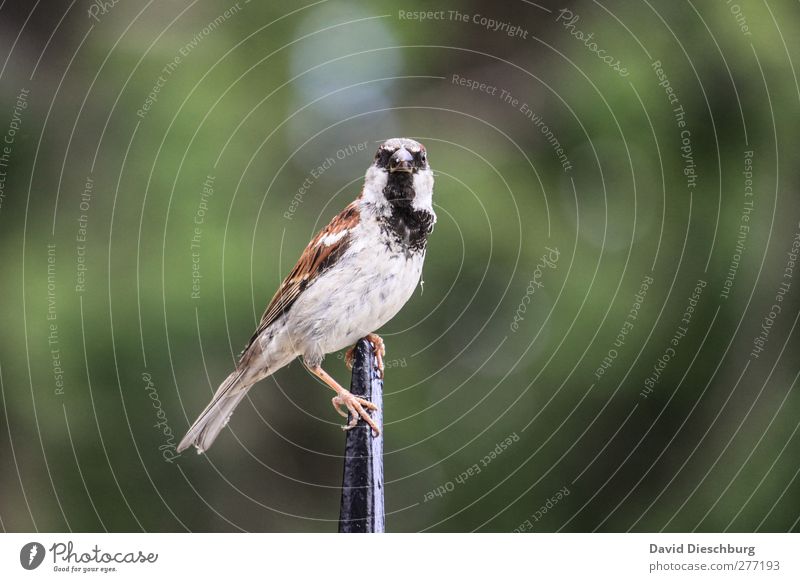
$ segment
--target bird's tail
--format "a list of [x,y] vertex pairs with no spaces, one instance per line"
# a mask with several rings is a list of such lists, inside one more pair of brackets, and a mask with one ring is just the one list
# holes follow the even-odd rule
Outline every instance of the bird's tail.
[[177,452],[181,452],[193,444],[196,448],[199,455],[208,449],[221,431],[226,425],[235,408],[246,394],[252,384],[245,379],[245,369],[237,369],[228,376],[218,389],[211,401],[199,416],[177,447]]

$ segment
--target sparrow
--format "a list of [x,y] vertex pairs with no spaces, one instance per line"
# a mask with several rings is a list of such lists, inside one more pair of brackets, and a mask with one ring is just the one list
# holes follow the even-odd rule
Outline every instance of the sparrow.
[[[428,238],[437,219],[431,203],[434,179],[424,146],[412,139],[395,138],[382,142],[365,176],[360,196],[332,219],[308,244],[294,267],[278,288],[232,372],[221,384],[210,402],[187,432],[177,448],[178,453],[192,445],[201,453],[208,450],[250,388],[300,357],[306,368],[336,393],[331,402],[340,416],[349,417],[342,407],[350,412],[350,422],[342,429],[349,430],[362,417],[378,435],[379,430],[367,411],[377,409],[374,404],[349,392],[321,367],[325,355],[351,346],[364,336],[371,342],[382,375],[383,341],[374,332],[394,317],[409,299],[420,281]],[[346,361],[352,362],[352,347]]]

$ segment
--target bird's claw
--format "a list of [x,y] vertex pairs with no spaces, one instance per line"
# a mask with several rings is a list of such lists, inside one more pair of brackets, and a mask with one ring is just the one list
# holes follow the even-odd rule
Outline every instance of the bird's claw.
[[[376,334],[371,334],[366,335],[366,338],[371,344],[376,362],[376,367],[379,373],[379,377],[383,380],[384,374],[384,366],[385,346],[381,337]],[[345,352],[345,363],[349,371],[353,369],[355,358],[355,352],[356,346],[353,346]]]
[[[345,418],[350,418],[349,423],[341,428],[344,430],[350,430],[356,426],[359,418],[363,419],[372,429],[376,437],[381,434],[377,425],[370,416],[367,410],[377,410],[378,408],[375,404],[363,398],[356,396],[345,390],[344,390],[332,398],[332,404],[338,413]],[[342,405],[349,411],[349,415],[342,410]]]
[[376,334],[371,333],[366,336],[366,338],[372,345],[377,367],[379,373],[379,377],[383,380],[384,374],[384,368],[385,344],[381,337]]

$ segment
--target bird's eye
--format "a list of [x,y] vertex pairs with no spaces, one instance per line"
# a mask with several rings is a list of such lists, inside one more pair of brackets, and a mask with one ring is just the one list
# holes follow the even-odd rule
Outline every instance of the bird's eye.
[[383,148],[378,150],[375,156],[375,164],[379,167],[383,168],[388,166],[389,160],[393,152]]
[[420,156],[422,163],[425,163],[426,161],[426,153],[423,151],[422,151]]

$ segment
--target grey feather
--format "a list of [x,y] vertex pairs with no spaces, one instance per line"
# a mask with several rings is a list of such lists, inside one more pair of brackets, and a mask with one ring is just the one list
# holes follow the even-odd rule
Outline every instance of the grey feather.
[[193,444],[196,448],[199,455],[208,449],[225,426],[234,410],[252,386],[252,382],[244,383],[244,370],[234,370],[219,387],[212,400],[196,420],[178,446],[176,451],[181,452]]

